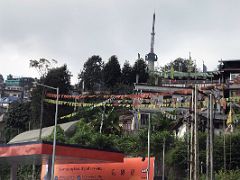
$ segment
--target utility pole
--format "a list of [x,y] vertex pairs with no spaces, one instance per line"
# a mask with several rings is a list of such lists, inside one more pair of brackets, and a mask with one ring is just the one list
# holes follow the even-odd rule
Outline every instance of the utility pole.
[[213,178],[214,175],[213,174],[213,96],[214,95],[210,94],[210,180],[213,180],[214,176]]
[[226,126],[225,127],[225,122],[223,119],[223,144],[224,158],[224,173],[226,170],[226,136],[225,132]]
[[162,164],[163,162],[162,171],[162,180],[166,179],[165,178],[165,141],[166,141],[164,137],[163,146],[163,158],[162,162],[163,160]]
[[[225,135],[226,123],[224,119],[223,122],[223,144],[224,158],[224,173],[226,170],[226,133]],[[224,83],[223,75],[222,73],[221,81],[221,85],[223,89],[222,90],[224,93],[224,85],[223,87]],[[223,108],[222,110],[222,114],[225,114],[225,110]],[[222,68],[222,63],[221,61],[220,68],[221,70]]]
[[40,117],[40,122],[39,135],[39,139],[41,142],[42,131],[43,117],[43,108],[44,104],[43,106],[44,100],[45,89],[43,86],[41,97],[41,102]]
[[102,133],[102,129],[105,117],[106,104],[104,102],[103,107],[102,117],[101,121],[100,130],[99,129],[100,135]]
[[206,128],[206,135],[207,133],[206,140],[206,180],[210,179],[209,178],[209,137],[210,139],[209,134],[209,118],[210,108],[209,110],[210,99],[208,95],[207,113]]
[[[187,119],[187,138],[186,136],[187,142],[187,176],[189,180],[190,177],[190,120],[188,116]],[[189,113],[190,115],[190,111],[191,111],[189,108]]]
[[150,141],[151,127],[151,115],[149,112],[148,116],[149,114],[149,118],[148,121],[149,119],[148,124],[148,160],[147,175],[147,180],[150,180]]
[[[231,140],[232,142],[231,138],[231,134],[232,134],[230,131],[230,140],[229,144],[230,142],[229,147],[229,169],[231,169],[231,162],[232,164],[231,160],[232,162],[232,156],[231,158],[232,154],[232,145],[230,144],[232,144]],[[232,127],[231,126],[231,128],[232,128]]]
[[191,127],[190,131],[191,129],[190,142],[190,165],[189,170],[190,168],[190,172],[189,175],[190,173],[189,179],[192,180],[193,180],[194,165],[193,161],[194,163],[194,152],[193,154],[194,148],[194,120],[193,116],[194,102],[194,90],[192,90],[191,107],[191,124],[190,129]]
[[198,89],[197,85],[195,85],[194,102],[194,122],[195,120],[194,125],[194,180],[198,180],[199,178],[199,163],[198,146],[199,146],[198,143],[198,127],[197,110],[197,103]]
[[[230,150],[229,155],[229,169],[231,169],[232,157],[232,141],[231,143],[232,139],[232,136],[231,138],[232,134],[232,128],[233,128],[231,124],[230,134],[230,138],[229,141],[230,139],[229,146],[229,152]],[[230,111],[232,117],[232,102],[230,102]]]

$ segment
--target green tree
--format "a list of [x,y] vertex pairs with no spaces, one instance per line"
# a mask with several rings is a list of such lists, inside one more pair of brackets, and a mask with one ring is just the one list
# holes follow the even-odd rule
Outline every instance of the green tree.
[[54,66],[52,65],[57,63],[57,61],[53,59],[52,60],[44,59],[46,58],[41,58],[38,60],[30,60],[30,64],[29,64],[31,68],[35,68],[38,72],[41,77],[45,77],[48,72],[48,71]]
[[166,70],[170,71],[172,66],[175,71],[184,72],[193,72],[197,71],[197,67],[196,66],[191,58],[189,59],[184,59],[180,57],[178,58],[166,65],[162,68],[163,72],[165,70],[166,72]]
[[173,180],[174,179],[177,177],[180,179],[186,177],[187,173],[186,174],[187,164],[187,150],[186,141],[183,139],[175,139],[174,144],[172,144],[171,148],[167,151],[166,156],[166,164],[169,168],[169,172],[166,173],[167,176],[171,176]]
[[105,84],[109,89],[113,89],[115,85],[119,83],[121,78],[121,70],[120,65],[118,59],[114,54],[113,56],[111,56],[108,62],[104,65],[103,70],[103,80]]
[[140,59],[136,60],[135,64],[134,62],[133,71],[134,76],[135,78],[137,74],[139,77],[139,83],[146,83],[148,79],[149,75],[147,70],[147,66],[144,60],[143,59]]
[[[71,73],[67,70],[67,65],[63,65],[63,66],[56,68],[50,69],[44,78],[43,75],[39,81],[39,83],[47,85],[54,87],[58,87],[59,88],[59,92],[63,94],[68,94],[71,89],[70,81]],[[44,96],[43,92],[45,93],[49,92],[57,94],[56,93],[56,92],[57,91],[46,88],[41,87],[43,86],[36,86],[36,87],[32,92],[31,110],[33,119],[35,126],[35,127],[39,127],[39,118],[41,114],[41,100],[42,100]],[[44,103],[43,108],[43,116],[42,127],[44,127],[49,126],[54,124],[55,109],[55,105],[54,104],[50,104]],[[63,106],[59,106],[59,113],[58,113],[60,117],[70,113],[74,110],[73,109],[72,107]]]
[[[44,98],[45,90],[44,88],[38,86],[37,88],[33,90],[32,94],[31,109],[32,119],[32,123],[31,123],[33,128],[38,128],[40,123],[40,128],[42,128],[42,123],[43,119],[41,111],[43,110],[43,102]],[[40,76],[40,83],[45,84],[45,82],[44,81],[46,76],[49,71],[57,62],[56,60],[50,60],[43,58],[38,59],[40,60],[30,60],[29,66],[36,69]],[[39,118],[40,116],[40,120]]]
[[[58,125],[56,127],[56,141],[60,143],[66,143],[68,141],[67,137],[66,137],[63,129]],[[51,135],[44,139],[44,140],[53,142],[54,136],[54,128],[51,134]]]
[[[65,94],[69,93],[72,87],[71,86],[71,76],[72,76],[70,72],[67,68],[67,66],[65,63],[63,66],[51,69],[49,71],[44,79],[45,86],[46,85],[48,85],[54,87],[58,87],[60,93]],[[56,93],[56,91],[52,91],[55,93]]]
[[139,145],[137,139],[138,141],[138,137],[137,134],[131,134],[127,135],[124,135],[120,138],[118,138],[118,143],[117,143],[119,150],[130,156],[137,156],[139,153],[138,149]]
[[131,66],[128,61],[126,61],[123,66],[122,71],[121,81],[123,84],[132,85],[134,83],[135,79],[133,72],[133,68]]
[[77,124],[75,133],[74,134],[70,139],[70,143],[74,144],[78,144],[88,146],[90,146],[92,141],[92,137],[94,134],[95,133],[93,128],[88,124],[84,122],[84,119],[81,119]]
[[91,146],[95,147],[93,148],[103,149],[118,150],[117,144],[116,143],[116,139],[120,137],[114,135],[114,134],[107,135],[103,134],[95,133],[92,137],[92,141]]
[[27,130],[28,130],[29,124],[29,123],[31,120],[31,113],[29,113],[30,109],[30,103],[28,102],[13,102],[9,107],[8,111],[5,115],[4,117],[5,125],[6,128],[5,129],[6,140],[8,141],[16,135]]
[[96,86],[101,84],[102,82],[102,73],[103,65],[102,58],[99,56],[95,55],[91,57],[84,63],[84,66],[83,71],[79,74],[80,84],[81,84],[84,82],[85,89],[89,91],[94,91],[96,88]]
[[119,125],[119,114],[113,108],[105,107],[107,108],[102,107],[102,109],[97,111],[91,121],[90,120],[90,125],[94,128],[96,132],[100,132],[100,127],[102,122],[102,133],[108,135],[112,134],[119,135],[121,134],[121,129]]

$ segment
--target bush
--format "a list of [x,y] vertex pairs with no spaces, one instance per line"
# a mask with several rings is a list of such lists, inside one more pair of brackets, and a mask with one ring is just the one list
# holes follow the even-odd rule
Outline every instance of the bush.
[[224,172],[223,170],[220,170],[216,175],[215,179],[218,180],[239,180],[240,178],[240,171],[239,169],[237,170],[229,170]]

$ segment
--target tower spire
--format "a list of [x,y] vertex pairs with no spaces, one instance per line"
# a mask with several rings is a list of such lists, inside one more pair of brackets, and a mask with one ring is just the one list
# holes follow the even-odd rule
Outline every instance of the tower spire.
[[155,11],[153,14],[153,20],[152,27],[151,38],[150,53],[149,53],[145,56],[145,60],[148,61],[148,67],[149,71],[154,71],[154,62],[157,61],[158,57],[157,56],[154,52],[154,42],[155,38],[154,40],[155,36]]
[[153,53],[154,53],[154,44],[155,30],[155,13],[154,11],[153,18],[152,28],[151,39],[151,45],[150,52]]

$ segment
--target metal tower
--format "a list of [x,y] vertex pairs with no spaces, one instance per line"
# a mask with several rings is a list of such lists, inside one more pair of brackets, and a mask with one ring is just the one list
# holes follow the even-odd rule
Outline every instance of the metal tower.
[[149,53],[145,56],[145,60],[148,61],[148,67],[149,71],[154,71],[154,62],[157,61],[158,57],[157,56],[154,52],[154,44],[155,28],[155,12],[153,15],[153,22],[152,27],[151,40],[150,53]]

